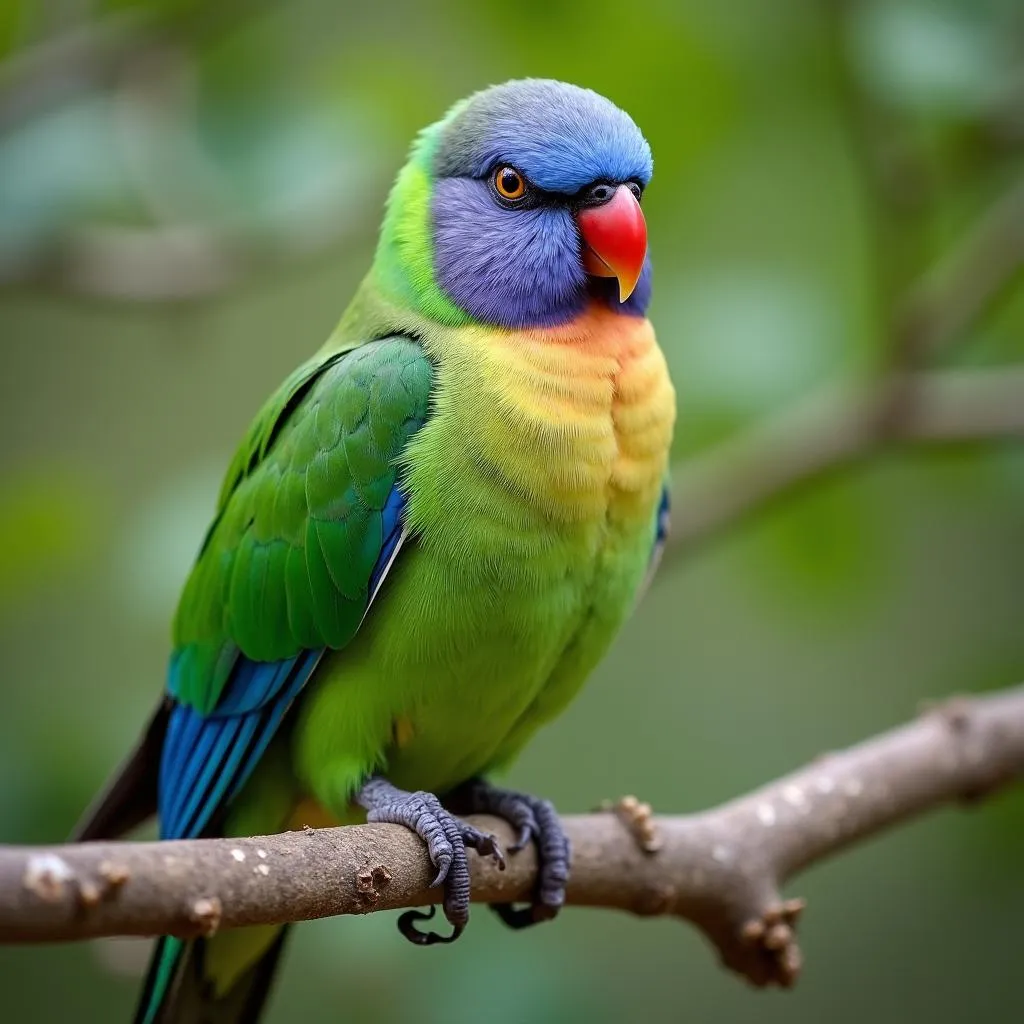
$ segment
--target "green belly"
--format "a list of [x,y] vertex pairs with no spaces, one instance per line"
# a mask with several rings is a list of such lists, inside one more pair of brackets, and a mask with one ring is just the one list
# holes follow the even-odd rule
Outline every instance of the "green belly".
[[569,572],[560,558],[549,561],[555,568],[547,573],[537,559],[530,572],[490,572],[471,562],[461,571],[437,552],[415,547],[402,553],[356,640],[346,650],[328,655],[302,702],[292,744],[298,776],[318,800],[338,814],[367,773],[381,769],[400,788],[440,791],[510,761],[536,729],[568,703],[608,646],[630,608],[647,565],[653,536],[652,528],[613,533],[601,528],[601,543],[584,543]]

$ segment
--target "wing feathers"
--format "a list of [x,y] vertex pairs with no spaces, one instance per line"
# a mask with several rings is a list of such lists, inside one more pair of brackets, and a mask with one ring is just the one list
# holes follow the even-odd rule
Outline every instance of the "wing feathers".
[[171,713],[160,771],[160,813],[164,837],[198,836],[213,826],[223,804],[241,790],[326,648],[341,649],[356,632],[401,546],[404,499],[396,482],[396,469],[406,443],[428,416],[432,370],[419,345],[408,339],[390,337],[297,372],[264,410],[230,469],[218,517],[186,588],[176,624],[177,651],[169,666],[168,691],[178,702]]

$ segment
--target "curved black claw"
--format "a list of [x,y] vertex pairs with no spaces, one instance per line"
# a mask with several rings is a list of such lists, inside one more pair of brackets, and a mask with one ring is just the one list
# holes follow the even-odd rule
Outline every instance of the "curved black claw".
[[398,923],[400,933],[419,946],[454,942],[468,923],[470,898],[470,878],[466,850],[471,847],[484,856],[492,856],[502,869],[505,865],[504,855],[495,836],[485,833],[456,817],[443,807],[435,795],[424,792],[406,792],[395,787],[385,779],[374,777],[366,782],[355,799],[366,809],[368,822],[387,822],[404,825],[416,833],[426,843],[429,855],[438,872],[431,886],[444,887],[443,910],[453,929],[448,937],[432,931],[419,931],[415,922],[431,919],[436,911],[433,905],[428,912],[408,911],[401,916]]
[[518,908],[510,903],[493,904],[492,908],[509,928],[519,929],[553,919],[564,904],[571,858],[571,846],[553,806],[548,800],[494,786],[484,780],[474,780],[457,796],[466,801],[472,812],[493,814],[505,819],[518,831],[517,840],[509,849],[510,853],[518,852],[532,840],[537,842],[539,865],[537,890],[532,905]]
[[399,932],[413,944],[426,946],[436,944],[448,944],[457,940],[464,930],[465,925],[453,925],[452,933],[447,937],[433,931],[420,931],[417,927],[417,922],[430,920],[436,915],[436,905],[431,905],[427,911],[411,910],[407,911],[400,916],[397,923]]
[[490,909],[495,912],[505,925],[514,930],[520,930],[548,920],[552,920],[558,913],[560,907],[551,907],[542,903],[536,903],[520,906],[510,903],[496,903],[489,905]]

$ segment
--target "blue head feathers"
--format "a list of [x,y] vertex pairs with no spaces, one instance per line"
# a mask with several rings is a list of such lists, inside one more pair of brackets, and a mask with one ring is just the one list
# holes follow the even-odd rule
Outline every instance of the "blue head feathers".
[[[630,117],[607,99],[589,90],[551,80],[523,80],[489,88],[460,103],[426,136],[430,143],[421,150],[434,180],[431,210],[435,276],[444,293],[474,319],[512,329],[569,322],[596,298],[626,315],[643,315],[650,297],[650,268],[647,262],[635,291],[627,302],[619,305],[615,280],[589,276],[583,266],[583,246],[575,215],[595,185],[633,183],[641,189],[649,182],[653,168],[650,147]],[[527,194],[515,202],[506,201],[495,187],[495,174],[503,167],[513,168],[523,179]]]
[[483,177],[500,164],[508,163],[518,168],[540,189],[571,195],[595,181],[624,181],[633,179],[646,186],[653,171],[650,147],[630,117],[607,99],[590,90],[557,81],[530,79],[514,81],[479,92],[455,108],[446,120],[434,158],[434,174],[438,177]]

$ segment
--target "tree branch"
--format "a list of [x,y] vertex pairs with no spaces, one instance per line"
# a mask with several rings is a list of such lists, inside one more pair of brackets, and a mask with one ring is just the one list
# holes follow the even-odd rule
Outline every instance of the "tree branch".
[[[569,904],[622,909],[643,915],[670,914],[691,920],[717,946],[723,962],[756,984],[792,984],[801,967],[794,927],[803,903],[781,900],[780,886],[797,871],[884,828],[951,801],[974,798],[1024,775],[1024,686],[992,696],[954,700],[901,727],[840,753],[830,754],[754,792],[715,809],[691,815],[650,819],[648,807],[624,800],[613,812],[570,817],[564,821],[575,850]],[[0,942],[52,942],[115,935],[208,935],[220,927],[284,922],[425,905],[437,901],[439,892],[427,888],[433,873],[421,841],[403,827],[377,824],[286,833],[268,837],[144,843],[98,843],[34,848],[0,847]],[[527,899],[536,876],[533,848],[512,857],[505,872],[473,856],[473,900],[480,903]],[[513,837],[505,822],[478,818],[509,846]]]
[[[886,442],[965,442],[1024,437],[1024,366],[992,370],[938,371],[903,375],[874,386],[825,389],[793,408],[674,468],[672,525],[668,541],[670,549],[683,549],[734,523],[739,518],[802,483],[868,455]],[[893,402],[891,389],[899,390],[899,402]]]
[[901,361],[905,367],[922,364],[941,355],[975,323],[1020,278],[1024,263],[1024,182],[1020,182],[1001,195],[971,226],[947,256],[913,288],[903,302],[893,328],[893,348],[897,364]]
[[1024,183],[1009,188],[971,224],[946,257],[912,287],[893,313],[883,348],[886,356],[882,373],[866,384],[825,387],[794,407],[674,467],[672,527],[668,539],[670,555],[686,549],[798,485],[869,454],[886,442],[959,442],[1024,436],[1024,366],[974,371],[926,371],[923,367],[948,351],[954,341],[964,337],[1021,275],[1024,267]]

